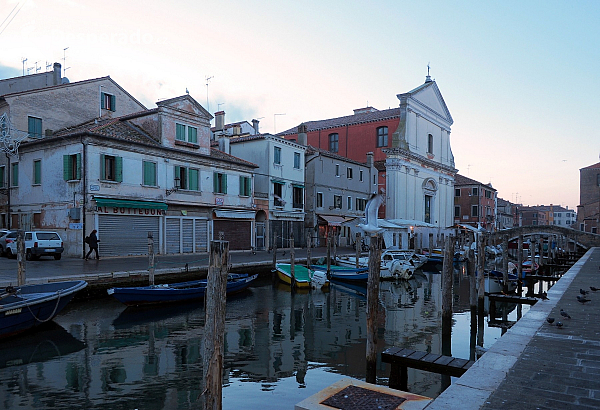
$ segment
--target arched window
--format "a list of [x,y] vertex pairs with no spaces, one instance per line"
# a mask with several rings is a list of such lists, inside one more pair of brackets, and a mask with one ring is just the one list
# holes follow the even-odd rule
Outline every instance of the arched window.
[[427,153],[432,154],[433,154],[433,136],[432,134],[428,134],[428,146]]
[[376,147],[387,147],[388,145],[388,128],[387,126],[377,127],[376,143]]
[[333,134],[329,134],[329,151],[334,153],[338,153],[339,137],[338,133],[331,133]]

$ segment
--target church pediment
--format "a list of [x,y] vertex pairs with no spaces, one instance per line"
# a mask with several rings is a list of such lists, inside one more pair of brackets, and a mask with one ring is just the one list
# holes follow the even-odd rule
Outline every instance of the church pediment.
[[408,102],[409,106],[414,105],[418,106],[417,111],[424,110],[438,117],[451,125],[453,124],[453,120],[437,85],[435,81],[429,81],[409,92],[398,96],[402,100],[404,97]]
[[188,94],[182,96],[160,101],[155,104],[160,107],[166,107],[177,110],[182,111],[188,112],[194,115],[210,120],[214,117],[193,98]]

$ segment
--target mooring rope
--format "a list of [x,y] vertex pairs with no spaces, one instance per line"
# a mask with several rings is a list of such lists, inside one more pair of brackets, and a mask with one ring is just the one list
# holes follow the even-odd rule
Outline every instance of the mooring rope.
[[43,323],[50,321],[54,316],[57,310],[60,301],[61,295],[61,290],[57,291],[57,301],[53,311],[49,317],[47,319],[43,320],[39,319],[31,309],[30,305],[27,302],[26,305],[29,311],[36,321]]

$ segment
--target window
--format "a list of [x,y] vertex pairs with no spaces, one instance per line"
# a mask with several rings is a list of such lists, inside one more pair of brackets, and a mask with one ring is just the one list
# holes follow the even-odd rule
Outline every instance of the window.
[[101,108],[104,109],[109,110],[114,112],[116,109],[116,99],[114,95],[109,94],[105,93],[101,93]]
[[240,196],[250,196],[251,194],[251,177],[241,176],[239,178],[239,192]]
[[189,143],[198,144],[197,129],[196,127],[188,126],[188,141]]
[[157,170],[157,163],[148,161],[142,161],[143,169],[143,185],[148,186],[157,186],[156,180]]
[[183,141],[185,141],[185,125],[177,123],[176,124],[176,140]]
[[304,197],[303,193],[304,189],[303,188],[298,186],[294,186],[293,189],[293,208],[303,208],[303,197]]
[[348,196],[347,199],[347,208],[348,210],[352,210],[352,197]]
[[379,147],[387,147],[388,143],[388,129],[387,125],[382,127],[378,127],[377,130],[377,135],[376,146]]
[[478,196],[478,189],[477,187],[473,187],[472,190],[472,196]]
[[41,160],[34,160],[33,165],[33,184],[36,185],[40,185],[41,183]]
[[429,154],[433,154],[433,138],[432,134],[428,134],[428,146],[427,151]]
[[337,209],[341,209],[342,207],[342,196],[340,195],[334,195],[333,200],[333,208]]
[[33,137],[37,138],[41,138],[42,136],[42,119],[40,118],[28,116],[28,134]]
[[356,210],[359,211],[364,211],[366,207],[367,200],[363,198],[357,198],[356,201]]
[[373,175],[373,185],[377,185],[377,175]]
[[478,209],[478,205],[472,205],[471,216],[473,217],[477,217],[479,216]]
[[222,173],[219,173],[215,172],[213,176],[213,183],[214,193],[219,193],[226,194],[227,192],[227,175]]
[[454,217],[456,218],[460,218],[460,206],[455,206],[454,209]]
[[322,208],[323,206],[323,193],[319,192],[318,191],[316,198],[316,207],[318,208]]
[[432,197],[428,195],[425,195],[425,199],[424,208],[425,206],[424,222],[429,223],[431,223],[431,201]]
[[598,174],[597,175],[597,186],[599,186],[600,188],[600,173]]
[[33,213],[33,228],[41,228],[41,213]]
[[281,164],[281,148],[279,147],[274,147],[274,164]]
[[281,207],[285,205],[285,203],[283,200],[283,184],[281,183],[275,182],[273,183],[274,201],[274,206],[278,206]]
[[[180,166],[175,166],[174,173],[175,182],[175,186],[178,186],[181,190],[186,190],[199,191],[199,170]],[[214,192],[220,192],[219,190]]]
[[329,134],[329,151],[334,153],[338,153],[339,137],[338,133],[331,133],[333,134]]
[[363,170],[359,170],[359,181],[362,182],[363,182]]
[[455,197],[460,197],[461,195],[461,189],[459,188],[455,188]]
[[352,179],[353,177],[353,169],[349,167],[347,169],[347,177],[348,179]]
[[485,190],[484,191],[485,198],[491,199],[492,196],[491,193],[492,195],[491,191]]
[[339,164],[336,164],[335,167],[335,175],[336,177],[340,177],[340,168]]
[[5,177],[6,173],[5,170],[5,166],[0,166],[0,188],[4,188],[5,186]]
[[294,169],[300,169],[300,162],[301,156],[300,158],[300,153],[294,153]]
[[199,180],[200,182],[199,175],[199,170],[197,169],[190,168],[188,171],[188,187],[187,189],[191,191],[199,191],[200,189]]
[[19,169],[18,166],[20,164],[16,163],[12,163],[11,166],[11,186],[14,187],[18,187],[18,179],[19,181],[18,174]]
[[67,155],[63,155],[63,177],[65,181],[74,180],[81,180],[81,154],[77,154]]
[[109,155],[101,154],[101,180],[109,181],[122,182],[122,157],[118,157]]

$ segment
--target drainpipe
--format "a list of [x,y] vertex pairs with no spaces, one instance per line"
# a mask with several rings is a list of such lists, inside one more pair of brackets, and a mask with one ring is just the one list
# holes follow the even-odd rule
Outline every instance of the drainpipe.
[[12,224],[11,220],[12,220],[10,211],[11,201],[11,172],[10,174],[11,165],[10,156],[6,152],[7,163],[8,161],[7,168],[7,222],[7,227],[8,229],[12,229]]
[[83,252],[82,257],[85,257],[85,243],[83,240],[85,238],[86,226],[86,216],[87,192],[86,185],[87,187],[86,174],[87,176],[86,167],[86,160],[87,146],[82,139],[84,138],[82,135],[81,140],[83,150],[82,157],[82,194],[83,198],[82,203],[82,218],[83,222],[82,226],[82,252]]

